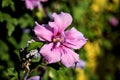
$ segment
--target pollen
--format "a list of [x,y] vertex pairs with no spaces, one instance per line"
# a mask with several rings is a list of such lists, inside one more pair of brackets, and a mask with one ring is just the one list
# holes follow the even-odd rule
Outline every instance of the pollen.
[[58,42],[62,42],[64,40],[61,38],[54,38],[53,41],[54,43]]

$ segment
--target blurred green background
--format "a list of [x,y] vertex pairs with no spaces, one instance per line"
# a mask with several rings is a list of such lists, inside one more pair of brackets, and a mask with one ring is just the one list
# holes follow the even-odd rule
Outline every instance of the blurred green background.
[[[73,18],[73,20],[72,24],[69,28],[74,26],[75,27],[84,34],[84,36],[88,39],[87,42],[84,47],[79,50],[75,51],[80,54],[80,58],[86,61],[86,67],[83,69],[75,69],[75,72],[73,69],[65,68],[61,68],[58,70],[53,69],[55,68],[48,67],[43,78],[43,80],[120,80],[120,30],[119,21],[120,19],[119,0],[48,0],[48,2],[42,3],[47,14],[50,15],[54,12],[60,13],[61,12],[67,12],[71,14]],[[50,20],[47,18],[49,17],[44,14],[43,10],[35,10],[31,11],[25,8],[25,2],[22,0],[0,0],[0,53],[0,80],[16,80],[20,77],[18,72],[16,71],[19,71],[20,60],[19,53],[19,49],[21,48],[25,48],[28,40],[29,40],[34,37],[35,37],[33,32],[32,30],[34,27],[34,21],[37,21],[42,24],[42,23],[46,23]],[[31,71],[30,75],[36,75],[40,71],[36,70],[32,72]]]

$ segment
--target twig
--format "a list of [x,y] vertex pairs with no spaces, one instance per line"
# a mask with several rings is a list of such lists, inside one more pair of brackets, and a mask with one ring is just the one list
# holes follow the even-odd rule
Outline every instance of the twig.
[[30,70],[29,66],[26,66],[24,75],[22,80],[27,80],[28,75],[29,75]]

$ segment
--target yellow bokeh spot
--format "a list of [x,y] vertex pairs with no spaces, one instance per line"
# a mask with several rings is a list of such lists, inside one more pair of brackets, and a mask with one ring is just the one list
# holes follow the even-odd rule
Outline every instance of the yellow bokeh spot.
[[[98,55],[99,57],[100,53],[99,41],[90,42],[88,41],[84,47],[86,51],[86,56],[88,61],[86,63],[86,68],[90,69],[90,71],[93,75],[94,74],[97,66],[97,62],[96,61]],[[77,75],[77,79],[75,80],[89,80],[88,76],[86,75],[84,69],[80,69],[76,68]]]
[[94,0],[94,4],[95,3],[99,5],[105,5],[107,1],[108,0]]
[[88,62],[87,60],[86,67],[88,67],[92,73],[94,73],[96,69],[97,65],[97,61],[96,63],[97,58],[100,54],[100,50],[99,43],[97,41],[93,42],[92,43],[88,41],[86,45],[85,44],[85,49],[87,53],[86,55]]
[[119,7],[119,1],[117,0],[113,0],[113,3],[108,3],[108,6],[106,6],[106,10],[112,11],[113,12],[117,10],[115,9]]
[[113,0],[114,3],[118,5],[119,5],[119,0]]
[[99,6],[96,4],[92,4],[91,7],[93,11],[98,12],[100,11]]
[[76,74],[77,78],[76,80],[88,80],[88,78],[85,74],[84,70],[82,69],[80,69],[76,68],[77,76]]
[[36,12],[36,17],[37,15],[38,19],[43,19],[41,18],[45,17],[45,14],[43,9],[41,8]]
[[104,9],[105,5],[106,7],[107,0],[93,0],[93,4],[91,5],[91,9],[96,12],[98,12]]

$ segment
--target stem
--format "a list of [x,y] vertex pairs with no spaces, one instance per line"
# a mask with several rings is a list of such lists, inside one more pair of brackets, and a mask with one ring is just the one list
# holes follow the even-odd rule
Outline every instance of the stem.
[[27,78],[29,74],[30,70],[28,66],[26,66],[25,72],[22,80],[27,80]]
[[74,71],[76,68],[77,62],[76,64],[75,62]]

